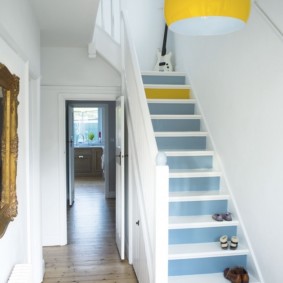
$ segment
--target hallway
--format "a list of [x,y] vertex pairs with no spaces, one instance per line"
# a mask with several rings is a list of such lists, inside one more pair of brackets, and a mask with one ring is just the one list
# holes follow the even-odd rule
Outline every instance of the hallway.
[[44,257],[46,268],[44,283],[68,282],[81,283],[137,283],[136,277],[132,267],[127,261],[121,262],[116,246],[115,239],[115,199],[105,199],[104,194],[104,184],[102,180],[95,180],[91,178],[77,178],[75,185],[75,201],[73,207],[68,210],[68,245],[60,247],[44,247]]

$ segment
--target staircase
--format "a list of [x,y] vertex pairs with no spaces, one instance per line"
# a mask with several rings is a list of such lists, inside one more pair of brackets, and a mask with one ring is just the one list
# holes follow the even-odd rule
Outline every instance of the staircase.
[[[239,223],[233,209],[233,205],[228,191],[225,187],[221,171],[215,169],[214,152],[208,148],[208,133],[204,131],[200,115],[196,114],[196,101],[191,98],[190,87],[185,84],[185,74],[175,72],[171,73],[145,72],[142,76],[158,150],[166,153],[169,170],[169,216],[168,279],[168,283],[224,283],[229,281],[224,278],[223,272],[226,267],[242,266],[246,268],[250,276],[250,283],[260,283],[252,274],[256,274],[254,266]],[[230,240],[232,236],[238,236],[239,240],[238,248],[234,250],[230,249],[225,250],[220,247],[219,238],[226,234]],[[214,213],[224,213],[232,210],[232,221],[224,221],[218,222],[211,218]]]

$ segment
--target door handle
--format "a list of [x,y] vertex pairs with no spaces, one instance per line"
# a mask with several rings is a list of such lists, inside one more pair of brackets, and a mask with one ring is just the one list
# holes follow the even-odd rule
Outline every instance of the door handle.
[[139,226],[140,221],[138,220],[136,223],[137,226]]
[[116,157],[123,158],[129,157],[128,156],[128,154],[122,155],[121,156],[121,151],[118,156],[117,154]]

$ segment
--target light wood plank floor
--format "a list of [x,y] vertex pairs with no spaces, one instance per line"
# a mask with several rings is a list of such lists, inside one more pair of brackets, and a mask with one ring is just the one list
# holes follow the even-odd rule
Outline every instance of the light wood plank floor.
[[72,208],[68,209],[68,245],[60,247],[44,247],[43,252],[46,265],[46,271],[43,283],[69,282],[76,283],[138,283],[132,267],[127,261],[120,261],[115,241],[115,200],[111,199],[105,199],[103,190],[104,182],[88,178],[81,178],[76,180],[75,202]]

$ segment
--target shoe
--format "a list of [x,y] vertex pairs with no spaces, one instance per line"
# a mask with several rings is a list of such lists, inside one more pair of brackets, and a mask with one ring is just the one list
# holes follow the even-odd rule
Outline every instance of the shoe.
[[224,271],[224,277],[228,280],[233,283],[242,283],[242,280],[240,272],[239,274],[237,268],[226,268]]
[[222,220],[228,221],[232,221],[232,217],[230,212],[225,212],[227,213],[216,213],[212,215],[212,218],[217,221],[224,221]]
[[232,217],[230,212],[226,212],[228,213],[222,214],[222,218],[227,221],[232,221]]
[[242,267],[239,267],[238,266],[237,271],[241,276],[242,283],[249,283],[249,276],[246,270]]
[[231,239],[230,245],[230,249],[234,250],[237,249],[238,245],[238,243],[239,241],[237,236],[232,236]]
[[220,245],[222,249],[228,249],[228,236],[226,235],[224,235],[220,237],[219,242],[220,240]]
[[231,268],[226,268],[224,271],[224,277],[229,280],[233,283],[249,283],[249,276],[246,270],[242,267],[235,267]]
[[223,217],[222,214],[216,213],[217,214],[213,214],[212,217],[214,220],[219,221],[223,221]]

